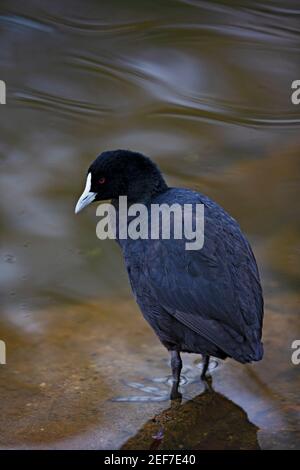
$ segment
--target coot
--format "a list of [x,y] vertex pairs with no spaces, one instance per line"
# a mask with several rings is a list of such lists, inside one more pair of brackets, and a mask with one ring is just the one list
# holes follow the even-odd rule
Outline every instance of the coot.
[[179,239],[171,236],[170,239],[141,239],[119,238],[117,230],[117,240],[122,250],[133,293],[142,313],[171,355],[171,364],[173,379],[171,398],[180,396],[178,389],[182,364],[180,352],[200,353],[203,359],[202,379],[204,379],[209,365],[210,355],[222,359],[229,357],[241,363],[261,360],[263,353],[263,346],[261,341],[263,317],[263,297],[256,261],[249,243],[242,232],[237,222],[220,206],[205,195],[189,189],[169,187],[155,163],[142,154],[126,150],[103,151],[88,169],[85,189],[76,206],[76,213],[93,201],[110,200],[118,211],[119,196],[127,196],[128,204],[141,203],[148,207],[154,204],[178,204],[182,207],[186,204],[204,204],[204,243],[201,250],[186,250],[185,238]]

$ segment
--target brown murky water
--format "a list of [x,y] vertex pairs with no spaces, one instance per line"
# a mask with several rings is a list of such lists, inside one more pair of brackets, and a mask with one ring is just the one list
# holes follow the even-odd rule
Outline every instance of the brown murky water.
[[[5,448],[157,448],[161,449],[246,448],[300,448],[300,367],[291,363],[291,343],[300,337],[299,306],[300,269],[299,252],[300,106],[291,104],[291,81],[299,79],[300,13],[298,2],[146,1],[83,1],[66,2],[1,0],[0,13],[0,79],[7,82],[7,105],[0,105],[1,255],[1,292],[0,337],[7,345],[7,365],[0,365],[0,447]],[[149,154],[159,163],[171,184],[199,189],[218,201],[239,220],[252,243],[261,270],[266,306],[264,337],[266,356],[260,364],[242,366],[231,361],[212,363],[212,391],[205,390],[199,379],[201,368],[198,356],[185,355],[182,385],[183,403],[169,403],[169,368],[167,354],[141,316],[132,299],[119,250],[112,240],[100,242],[95,235],[96,218],[92,209],[75,218],[74,205],[81,190],[87,165],[101,150],[119,147],[131,148]]]

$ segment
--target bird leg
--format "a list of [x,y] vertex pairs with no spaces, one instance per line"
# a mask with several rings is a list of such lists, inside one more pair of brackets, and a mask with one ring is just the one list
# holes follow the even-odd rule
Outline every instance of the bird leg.
[[180,382],[180,377],[182,366],[182,362],[179,351],[173,350],[171,352],[171,364],[173,379],[173,381],[171,393],[171,397],[172,401],[174,399],[181,398],[181,394],[178,390],[178,389]]
[[204,380],[205,380],[206,377],[206,373],[208,369],[210,357],[209,355],[203,355],[203,367],[201,375],[201,379]]

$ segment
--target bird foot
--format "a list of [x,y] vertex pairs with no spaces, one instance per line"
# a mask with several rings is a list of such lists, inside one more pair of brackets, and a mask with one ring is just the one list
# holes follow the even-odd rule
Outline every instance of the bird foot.
[[173,383],[170,395],[170,399],[173,400],[180,400],[181,403],[182,398],[182,394],[180,393],[178,389],[178,385],[177,383]]
[[201,375],[201,377],[203,381],[205,388],[205,392],[209,392],[210,393],[214,391],[212,385],[212,377],[210,375],[206,375],[203,379]]
[[212,378],[210,373],[206,372],[205,372],[200,375],[202,376],[200,376],[202,381],[205,381]]

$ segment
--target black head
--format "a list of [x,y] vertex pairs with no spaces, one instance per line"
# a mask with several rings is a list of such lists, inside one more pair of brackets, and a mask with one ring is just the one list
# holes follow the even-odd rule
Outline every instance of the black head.
[[155,195],[166,190],[167,186],[157,166],[147,157],[139,153],[126,150],[114,150],[101,153],[90,166],[87,173],[86,187],[76,206],[75,212],[77,213],[90,203],[94,201],[117,199],[120,196],[127,196],[129,202],[147,202]]

